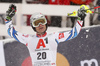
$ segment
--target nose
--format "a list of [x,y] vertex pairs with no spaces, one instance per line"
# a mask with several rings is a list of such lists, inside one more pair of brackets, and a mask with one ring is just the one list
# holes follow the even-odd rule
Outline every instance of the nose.
[[42,26],[42,24],[39,24],[39,26]]

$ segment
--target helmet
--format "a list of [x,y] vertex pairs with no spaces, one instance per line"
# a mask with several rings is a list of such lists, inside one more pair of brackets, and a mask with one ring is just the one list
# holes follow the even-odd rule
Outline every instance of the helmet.
[[[46,25],[46,29],[45,32],[47,29],[47,21],[45,17],[42,13],[35,13],[31,16],[30,21],[30,23],[32,27],[33,30],[36,31],[35,27],[38,27],[40,23],[41,24]],[[40,19],[41,22],[39,22]]]

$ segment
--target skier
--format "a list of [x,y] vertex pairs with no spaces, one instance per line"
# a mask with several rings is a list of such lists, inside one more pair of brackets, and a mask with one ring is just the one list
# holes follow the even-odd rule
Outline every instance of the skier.
[[77,15],[78,13],[78,18],[76,23],[74,27],[73,27],[71,31],[68,31],[60,33],[56,32],[58,33],[47,34],[46,30],[47,30],[48,27],[46,18],[45,17],[42,13],[35,13],[31,16],[30,21],[31,26],[36,33],[36,35],[32,35],[19,33],[19,32],[15,30],[13,25],[12,22],[12,17],[15,15],[16,11],[16,6],[12,4],[8,7],[10,8],[6,11],[6,16],[5,21],[7,29],[8,34],[12,37],[16,39],[17,41],[22,43],[26,45],[28,47],[32,61],[33,66],[56,66],[56,58],[57,46],[58,46],[60,42],[62,42],[75,38],[79,33],[82,27],[83,21],[86,15],[86,12],[82,10],[85,10],[85,7],[83,6],[79,9]]

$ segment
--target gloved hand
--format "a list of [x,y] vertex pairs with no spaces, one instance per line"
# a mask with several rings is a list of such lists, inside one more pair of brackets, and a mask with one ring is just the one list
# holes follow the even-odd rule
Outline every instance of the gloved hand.
[[6,19],[7,21],[11,21],[13,16],[15,15],[16,11],[16,6],[12,4],[8,7],[10,8],[6,11]]
[[86,18],[86,14],[85,7],[83,6],[79,9],[78,10],[78,18],[79,16],[80,20],[84,20],[85,16]]

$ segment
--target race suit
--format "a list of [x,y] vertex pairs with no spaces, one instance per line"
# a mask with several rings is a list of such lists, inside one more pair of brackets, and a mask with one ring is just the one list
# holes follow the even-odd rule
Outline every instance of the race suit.
[[47,32],[43,35],[36,35],[38,34],[34,35],[24,34],[20,33],[15,30],[13,25],[12,22],[13,21],[9,21],[5,20],[6,25],[8,34],[12,37],[16,39],[17,41],[22,43],[26,45],[27,46],[30,53],[30,54],[32,61],[33,66],[56,66],[56,60],[57,46],[58,46],[60,42],[62,42],[75,38],[79,33],[82,27],[83,21],[77,20],[76,24],[75,25],[72,29],[71,31],[61,32],[62,33],[57,32],[49,34],[47,34]]

